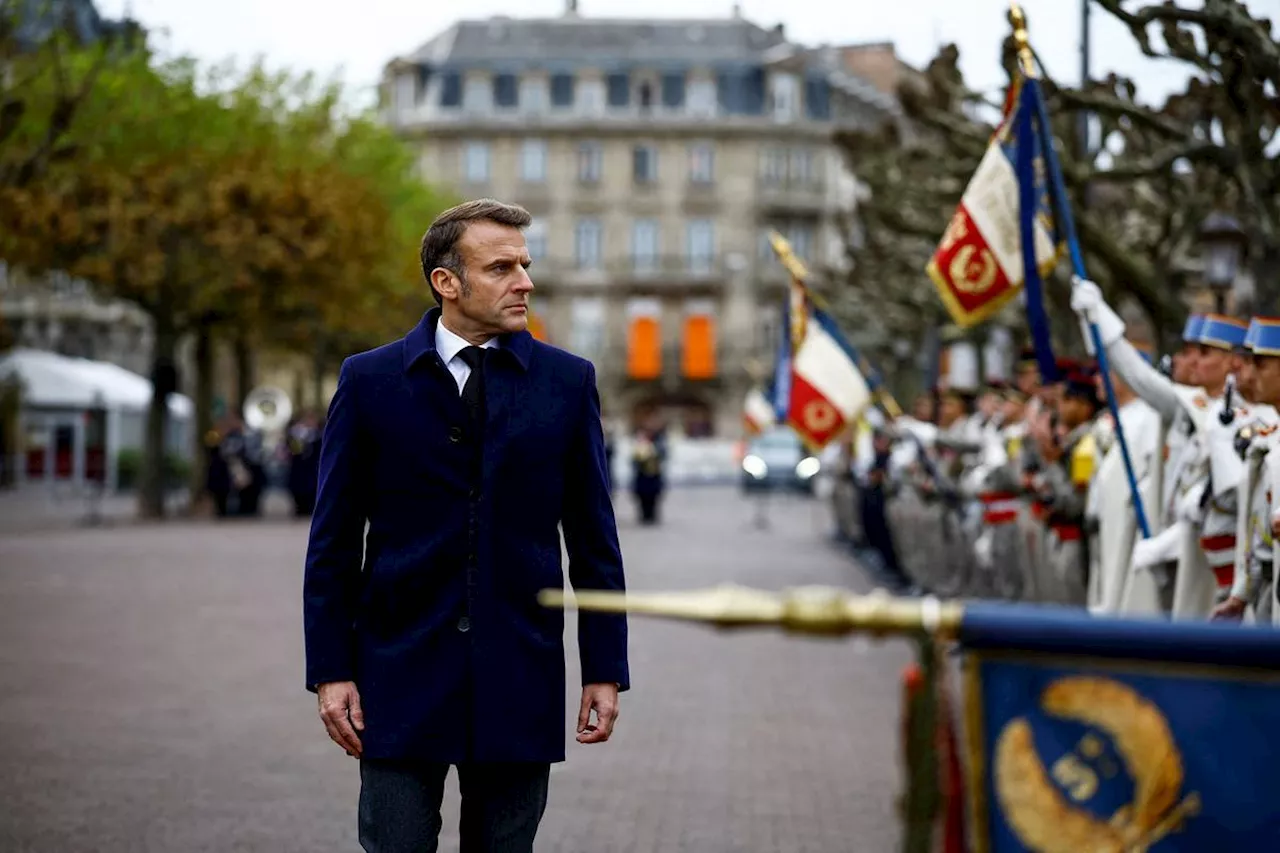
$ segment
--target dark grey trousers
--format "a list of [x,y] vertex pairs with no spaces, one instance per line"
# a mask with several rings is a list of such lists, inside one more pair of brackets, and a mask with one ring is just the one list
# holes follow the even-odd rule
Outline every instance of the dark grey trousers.
[[[368,853],[436,853],[442,822],[440,811],[449,764],[405,761],[361,760],[361,788],[358,813],[360,845]],[[509,764],[457,764],[461,796],[460,853],[530,853],[548,798],[549,764],[517,763]]]

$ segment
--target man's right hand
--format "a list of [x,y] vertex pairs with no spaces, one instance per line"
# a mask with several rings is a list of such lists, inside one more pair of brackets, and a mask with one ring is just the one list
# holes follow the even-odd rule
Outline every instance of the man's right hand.
[[365,728],[358,690],[354,681],[321,683],[317,688],[319,714],[331,739],[340,746],[352,757],[359,758],[362,753],[362,745],[357,733]]

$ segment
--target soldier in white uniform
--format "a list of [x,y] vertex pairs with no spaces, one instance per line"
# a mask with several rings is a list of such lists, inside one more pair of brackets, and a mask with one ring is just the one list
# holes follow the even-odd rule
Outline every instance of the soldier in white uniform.
[[1118,374],[1169,423],[1172,465],[1164,479],[1161,511],[1162,533],[1152,539],[1137,543],[1133,557],[1135,568],[1151,568],[1174,558],[1178,562],[1169,609],[1176,618],[1206,618],[1212,609],[1217,588],[1216,578],[1222,576],[1224,560],[1228,587],[1234,558],[1234,517],[1206,488],[1209,472],[1206,427],[1211,405],[1221,396],[1228,375],[1240,367],[1234,348],[1242,344],[1247,325],[1231,318],[1212,315],[1205,318],[1198,336],[1199,351],[1194,361],[1196,387],[1177,384],[1157,371],[1124,339],[1125,324],[1103,299],[1095,283],[1077,279],[1073,287],[1072,306],[1084,319],[1096,321],[1109,361]]
[[[1135,581],[1129,570],[1130,558],[1138,531],[1137,519],[1120,445],[1113,426],[1098,437],[1102,454],[1089,494],[1086,516],[1086,530],[1092,534],[1089,540],[1090,571],[1089,610],[1095,613],[1138,612],[1159,613],[1159,602],[1153,578],[1148,571],[1136,576],[1136,581],[1147,584],[1144,590],[1132,589],[1125,595],[1126,587]],[[1152,493],[1152,468],[1163,461],[1157,459],[1160,430],[1159,415],[1112,370],[1111,379],[1122,428],[1145,513],[1149,518],[1158,505],[1158,496]],[[1110,422],[1109,412],[1100,421]],[[1143,348],[1142,354],[1149,359],[1149,353]]]
[[[1220,459],[1213,476],[1237,479],[1237,547],[1229,595],[1214,610],[1214,618],[1243,619],[1251,606],[1257,621],[1269,624],[1273,619],[1272,528],[1273,481],[1280,470],[1280,454],[1271,452],[1277,440],[1277,426],[1280,422],[1276,407],[1280,402],[1280,318],[1253,318],[1245,339],[1246,361],[1241,373],[1240,386],[1251,401],[1247,416],[1236,418],[1230,448],[1221,436],[1216,437]],[[1235,451],[1240,458],[1229,458],[1230,451]]]

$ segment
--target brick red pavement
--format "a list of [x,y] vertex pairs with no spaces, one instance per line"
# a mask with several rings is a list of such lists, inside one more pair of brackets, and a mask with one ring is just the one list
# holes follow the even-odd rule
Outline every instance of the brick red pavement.
[[[316,720],[312,697],[302,691],[299,588],[306,527],[281,519],[244,523],[180,522],[161,527],[0,532],[0,850],[74,852],[355,850],[356,764],[332,746]],[[637,619],[632,622],[633,691],[625,695],[615,740],[601,748],[570,745],[569,760],[557,767],[538,850],[593,853],[893,851],[897,842],[897,678],[908,652],[903,646],[788,638],[776,633],[724,634],[693,626]],[[672,493],[661,529],[636,528],[629,502],[619,501],[629,580],[634,589],[697,588],[727,579],[771,589],[807,583],[865,586],[855,567],[828,543],[822,507],[803,501],[774,504],[770,531],[751,527],[751,508],[732,490],[691,489]],[[456,790],[451,786],[441,850],[456,851]]]

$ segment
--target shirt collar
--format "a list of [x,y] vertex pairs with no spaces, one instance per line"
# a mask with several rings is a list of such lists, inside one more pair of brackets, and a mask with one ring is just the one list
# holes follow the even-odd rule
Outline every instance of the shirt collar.
[[[451,331],[441,320],[436,323],[435,345],[436,351],[444,364],[448,365],[462,350],[471,345],[468,341]],[[492,337],[483,344],[483,348],[494,348],[498,346],[498,337]]]

